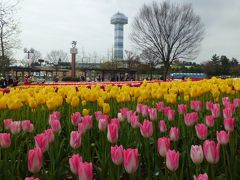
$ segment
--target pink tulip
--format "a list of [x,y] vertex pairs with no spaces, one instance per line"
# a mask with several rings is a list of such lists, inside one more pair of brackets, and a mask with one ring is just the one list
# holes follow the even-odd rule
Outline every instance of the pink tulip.
[[59,133],[61,130],[61,125],[59,120],[52,120],[50,123],[52,129],[54,133]]
[[190,156],[194,164],[198,164],[202,163],[203,159],[204,159],[203,150],[201,145],[197,146],[199,145],[192,145],[191,147]]
[[231,103],[230,98],[228,97],[223,97],[222,100],[222,102],[225,108],[227,105],[227,104]]
[[114,144],[115,143],[117,142],[118,138],[118,130],[119,130],[117,125],[114,123],[110,123],[108,126],[108,130],[107,135],[108,141]]
[[21,130],[21,122],[19,121],[13,121],[10,125],[10,130],[13,135],[18,134]]
[[55,137],[54,136],[53,130],[52,129],[48,129],[44,131],[45,136],[47,139],[48,143],[52,143],[53,142]]
[[228,132],[221,130],[223,131],[217,131],[216,134],[218,143],[222,145],[226,145],[229,141],[230,134],[228,130]]
[[218,104],[213,104],[212,109],[211,108],[212,115],[214,118],[218,118],[220,115],[220,105]]
[[102,112],[101,111],[97,111],[93,114],[95,114],[95,117],[97,121],[101,118],[102,114]]
[[233,104],[235,108],[240,107],[240,98],[236,98],[233,100]]
[[31,177],[25,177],[25,180],[41,180],[39,178]]
[[92,163],[82,162],[80,162],[79,165],[78,172],[79,180],[92,180],[93,178],[93,174]]
[[105,131],[108,124],[108,119],[104,118],[100,118],[98,121],[98,127],[100,131]]
[[35,173],[39,172],[42,166],[43,162],[43,155],[41,149],[38,147],[35,148],[28,151],[28,170],[33,173],[35,174]]
[[165,157],[167,152],[170,148],[170,138],[166,137],[163,137],[159,138],[157,143],[158,147],[158,151],[160,155],[160,156]]
[[72,155],[69,159],[69,163],[71,171],[73,174],[77,175],[78,173],[79,165],[81,161],[82,163],[82,158],[83,157],[79,156],[79,154],[76,154]]
[[169,109],[167,112],[167,117],[169,121],[173,121],[175,117],[175,110]]
[[171,127],[169,135],[171,141],[178,141],[179,137],[179,128],[175,127]]
[[192,126],[197,122],[198,118],[198,114],[195,112],[190,112],[192,113],[187,113],[184,117],[184,121],[187,126]]
[[220,144],[218,144],[216,145],[214,141],[205,140],[203,145],[203,149],[204,155],[207,161],[212,164],[216,164],[219,160],[220,152]]
[[117,118],[112,118],[110,123],[115,123],[117,126],[119,130],[120,127],[120,120]]
[[86,131],[87,129],[85,124],[83,123],[79,123],[78,126],[78,131],[82,136]]
[[25,177],[25,180],[41,180],[39,178],[31,177]]
[[139,119],[140,118],[136,115],[135,114],[131,115],[130,121],[132,129],[133,128],[138,128],[140,124]]
[[194,175],[194,180],[208,180],[208,176],[205,172],[204,174],[200,174],[197,176]]
[[11,144],[10,133],[0,133],[0,147],[4,149],[5,149],[9,148]]
[[71,117],[71,121],[74,126],[78,126],[78,125],[81,121],[81,116],[80,112],[76,112],[72,114]]
[[163,112],[166,117],[168,116],[168,111],[171,110],[171,107],[168,106],[163,108]]
[[202,123],[201,124],[197,124],[195,127],[196,132],[197,136],[200,140],[205,140],[207,137],[208,133],[208,129],[206,125]]
[[25,121],[21,121],[21,126],[23,131],[31,133],[32,131],[33,133],[33,126],[30,121],[31,120],[23,120]]
[[111,157],[114,164],[118,165],[122,164],[123,160],[123,147],[122,145],[118,146],[117,145],[113,147],[111,147]]
[[169,149],[166,154],[166,165],[169,170],[174,172],[175,171],[178,169],[179,165],[179,156],[180,156],[178,151],[172,150]]
[[148,120],[144,120],[143,124],[140,124],[140,131],[143,137],[144,137],[148,138],[152,136],[153,132],[153,127],[152,122]]
[[4,119],[4,129],[8,130],[9,128],[10,130],[10,126],[13,121],[12,119]]
[[157,109],[155,108],[149,108],[148,111],[150,119],[151,121],[152,119],[152,121],[157,119]]
[[141,108],[141,113],[143,117],[144,117],[148,116],[148,111],[149,107],[146,105],[142,105]]
[[224,119],[228,118],[232,118],[233,114],[233,110],[230,108],[224,108],[223,111],[223,115]]
[[211,115],[207,115],[205,118],[206,125],[209,127],[213,127],[214,125],[214,117]]
[[128,110],[126,114],[126,118],[128,122],[129,124],[131,120],[131,118],[132,115],[136,115],[136,113],[131,111],[130,109],[129,112]]
[[44,152],[48,149],[49,143],[47,137],[44,133],[43,133],[36,135],[34,138],[36,147],[39,147],[40,148],[42,152]]
[[54,120],[60,120],[60,112],[56,112],[58,111],[54,112],[53,113],[49,115],[49,119],[48,120],[50,125],[51,123],[51,121]]
[[207,110],[211,110],[213,106],[213,103],[211,101],[207,101],[206,104],[206,108]]
[[159,112],[163,111],[164,106],[164,102],[158,102],[157,104],[156,102],[157,109]]
[[178,113],[181,114],[185,114],[187,110],[187,106],[184,104],[179,104],[178,107]]
[[159,123],[159,128],[161,133],[168,131],[167,130],[166,124],[164,120],[160,120]]
[[234,131],[234,118],[226,118],[228,119],[224,119],[224,126],[225,130],[230,132]]
[[87,116],[83,116],[82,118],[82,122],[85,126],[86,129],[91,129],[92,127],[92,116],[88,115]]
[[190,103],[191,109],[196,111],[198,111],[196,112],[201,111],[202,107],[202,102],[197,100],[192,100]]
[[126,150],[123,150],[124,163],[124,167],[127,172],[127,173],[131,174],[135,172],[138,168],[138,151],[137,147],[136,149],[132,149],[130,148]]
[[[127,112],[130,110],[127,108],[121,108],[120,111],[122,118],[125,119],[127,118]],[[140,108],[140,106],[139,108],[137,104],[137,109]],[[140,113],[140,109],[139,112],[137,113]]]
[[81,136],[79,132],[77,131],[72,131],[70,137],[70,146],[74,149],[76,149],[80,147],[81,143]]
[[120,112],[119,111],[118,115],[117,115],[121,122],[124,121],[124,118]]

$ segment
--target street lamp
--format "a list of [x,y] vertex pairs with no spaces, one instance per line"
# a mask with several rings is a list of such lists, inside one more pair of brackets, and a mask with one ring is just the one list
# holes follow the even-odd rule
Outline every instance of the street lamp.
[[34,53],[34,49],[32,48],[29,49],[29,50],[26,48],[24,48],[24,53],[28,54],[28,68],[29,72],[28,72],[30,76],[30,68],[29,70],[30,66],[29,68],[30,64],[30,54],[33,54]]

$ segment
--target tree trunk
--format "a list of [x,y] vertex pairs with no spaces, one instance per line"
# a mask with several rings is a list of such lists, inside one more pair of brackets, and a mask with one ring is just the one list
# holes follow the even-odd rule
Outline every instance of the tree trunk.
[[163,74],[163,80],[166,81],[168,72],[169,70],[170,65],[167,63],[166,62]]

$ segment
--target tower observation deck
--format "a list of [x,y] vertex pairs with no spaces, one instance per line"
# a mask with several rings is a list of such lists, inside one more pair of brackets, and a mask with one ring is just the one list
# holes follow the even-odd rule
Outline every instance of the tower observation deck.
[[114,59],[117,60],[122,60],[123,58],[123,48],[124,30],[124,25],[127,24],[128,24],[128,18],[123,14],[119,12],[115,14],[114,14],[111,19],[111,24],[115,25],[114,26]]

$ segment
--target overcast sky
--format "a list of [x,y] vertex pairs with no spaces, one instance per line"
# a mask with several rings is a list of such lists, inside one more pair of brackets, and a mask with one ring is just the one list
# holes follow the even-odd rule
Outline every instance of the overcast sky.
[[[98,55],[107,56],[107,53],[113,45],[114,34],[113,27],[110,23],[111,16],[118,11],[124,13],[129,19],[129,24],[125,26],[124,32],[125,38],[124,45],[124,49],[131,51],[132,47],[128,37],[131,29],[131,24],[134,17],[144,3],[151,3],[151,0],[21,0],[20,5],[21,7],[18,14],[20,21],[22,48],[16,52],[16,58],[20,59],[24,58],[23,48],[33,48],[38,50],[42,53],[43,57],[52,50],[61,49],[68,52],[72,41],[75,40],[78,42],[77,46],[81,52],[82,47],[87,52],[91,53],[95,51]],[[215,52],[219,55],[223,54],[230,58],[234,57],[240,60],[240,0],[174,0],[170,1],[181,3],[188,2],[192,3],[195,13],[199,15],[205,25],[205,37],[202,44],[200,53],[196,61],[201,62],[208,60]],[[160,2],[163,0],[156,0]]]

